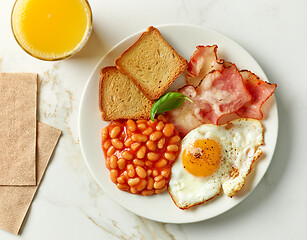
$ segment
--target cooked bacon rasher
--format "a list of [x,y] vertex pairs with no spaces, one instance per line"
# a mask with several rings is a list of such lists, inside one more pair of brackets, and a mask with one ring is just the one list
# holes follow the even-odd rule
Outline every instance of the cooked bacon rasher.
[[240,73],[243,79],[244,84],[246,88],[251,95],[252,97],[251,101],[247,103],[243,106],[237,111],[236,112],[240,117],[249,118],[254,118],[260,120],[263,118],[263,114],[261,110],[261,108],[264,103],[274,92],[277,86],[277,84],[271,84],[267,82],[260,80],[260,78],[251,72],[247,70],[241,70]]
[[[180,107],[172,111],[166,113],[170,121],[174,124],[180,135],[180,136],[184,137],[190,131],[204,123],[204,122],[198,119],[194,114],[195,110],[194,104],[189,101],[184,101],[183,105]],[[187,85],[182,88],[178,91],[191,99],[195,99],[197,95],[197,92],[193,86]]]
[[245,88],[242,78],[235,65],[233,64],[228,67],[225,67],[221,70],[215,70],[207,74],[200,84],[195,88],[192,86],[186,86],[179,90],[179,92],[189,97],[194,103],[188,103],[186,100],[181,108],[176,109],[168,113],[168,116],[177,128],[181,135],[184,135],[191,130],[204,123],[211,123],[218,124],[218,121],[221,116],[235,112],[241,108],[245,104],[250,101],[252,97]]
[[217,50],[218,46],[217,45],[209,46],[204,46],[200,45],[196,47],[197,49],[192,55],[188,64],[187,72],[186,77],[186,81],[188,85],[193,85],[194,87],[198,86],[202,79],[210,72],[214,70],[219,70],[223,69],[223,60],[218,58],[217,54]]
[[211,46],[197,46],[197,50],[193,54],[188,65],[188,72],[186,76],[187,85],[178,90],[178,91],[191,99],[195,103],[191,103],[186,100],[181,107],[167,113],[170,120],[176,127],[183,138],[188,132],[204,123],[209,123],[218,124],[219,120],[222,116],[234,113],[241,117],[248,118],[254,118],[260,120],[264,117],[261,108],[263,104],[274,92],[277,86],[276,84],[271,84],[260,80],[258,76],[249,71],[245,70],[239,72],[235,64],[219,59],[216,53],[217,45]]

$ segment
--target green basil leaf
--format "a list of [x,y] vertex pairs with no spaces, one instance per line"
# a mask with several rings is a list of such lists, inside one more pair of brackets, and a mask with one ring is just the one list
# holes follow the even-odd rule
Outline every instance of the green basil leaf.
[[156,114],[158,114],[173,110],[182,106],[183,102],[186,100],[187,100],[193,103],[193,101],[184,95],[178,92],[169,92],[162,96],[152,105],[150,115],[152,121],[154,121],[154,118]]

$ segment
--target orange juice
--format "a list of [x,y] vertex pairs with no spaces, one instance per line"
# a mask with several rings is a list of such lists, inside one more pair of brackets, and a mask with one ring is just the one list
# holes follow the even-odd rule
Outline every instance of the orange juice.
[[12,27],[14,35],[17,41],[22,48],[31,55],[40,59],[47,60],[59,60],[70,56],[81,49],[89,36],[92,26],[92,18],[90,6],[86,0],[17,0],[13,9],[12,16]]

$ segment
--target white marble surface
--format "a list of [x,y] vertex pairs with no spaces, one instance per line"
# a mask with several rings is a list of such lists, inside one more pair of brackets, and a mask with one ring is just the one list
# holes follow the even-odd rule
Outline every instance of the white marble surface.
[[[94,17],[94,30],[88,43],[78,55],[70,59],[54,63],[37,60],[24,53],[14,40],[10,26],[10,15],[13,0],[0,0],[0,72],[39,72],[39,120],[61,129],[63,134],[32,205],[20,236],[15,236],[0,229],[0,240],[14,240],[18,239],[31,240],[92,239],[161,239],[165,240],[222,239],[307,239],[307,202],[306,179],[307,160],[306,153],[307,113],[307,77],[306,73],[307,37],[307,2],[303,0],[284,1],[276,0],[260,0],[256,1],[236,0],[231,1],[213,0],[147,0],[90,0]],[[278,84],[276,95],[279,111],[280,126],[276,151],[271,164],[264,178],[252,193],[241,203],[227,212],[212,219],[198,223],[177,225],[154,222],[137,216],[118,205],[98,187],[88,170],[81,155],[77,135],[78,109],[80,98],[88,77],[100,58],[113,46],[125,37],[150,25],[157,25],[166,23],[189,23],[207,27],[222,33],[233,39],[246,49],[259,63],[271,81]]]

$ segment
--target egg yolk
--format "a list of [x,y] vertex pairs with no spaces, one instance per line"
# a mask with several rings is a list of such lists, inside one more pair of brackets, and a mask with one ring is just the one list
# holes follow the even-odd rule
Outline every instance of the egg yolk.
[[219,145],[213,140],[197,140],[183,151],[182,162],[184,167],[187,171],[195,176],[200,176],[204,177],[212,175],[213,173],[217,171],[220,165],[221,161],[221,150]]

